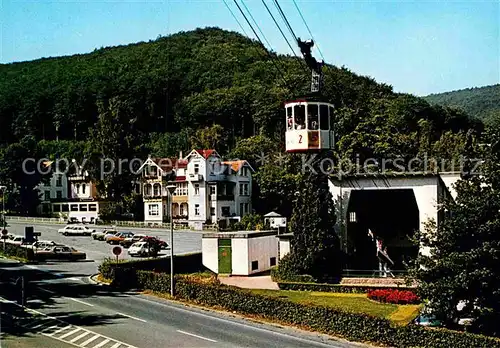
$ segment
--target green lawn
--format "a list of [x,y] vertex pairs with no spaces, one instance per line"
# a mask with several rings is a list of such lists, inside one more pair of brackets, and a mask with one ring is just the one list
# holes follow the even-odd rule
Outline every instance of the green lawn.
[[299,291],[277,290],[271,290],[251,289],[252,293],[275,297],[280,297],[285,298],[293,302],[321,305],[344,310],[349,312],[364,313],[389,319],[398,324],[406,324],[416,317],[420,306],[418,305],[404,305],[384,304],[373,301],[367,298],[366,294],[351,294],[337,293],[315,292]]

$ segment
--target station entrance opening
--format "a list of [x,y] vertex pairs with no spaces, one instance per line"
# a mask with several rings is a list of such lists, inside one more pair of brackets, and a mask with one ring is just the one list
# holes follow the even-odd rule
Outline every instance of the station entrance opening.
[[419,249],[410,241],[419,227],[419,209],[412,189],[375,189],[371,190],[351,190],[346,219],[346,230],[348,245],[348,258],[346,268],[367,271],[379,269],[379,261],[377,257],[377,248],[374,236],[382,241],[383,247],[387,249],[387,253],[394,262],[390,269],[397,271],[403,271],[407,269],[408,261],[416,257]]

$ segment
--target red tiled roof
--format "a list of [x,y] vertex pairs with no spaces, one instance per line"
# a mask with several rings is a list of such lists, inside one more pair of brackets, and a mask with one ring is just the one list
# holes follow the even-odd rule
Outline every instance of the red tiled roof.
[[238,172],[243,165],[244,165],[246,161],[242,160],[237,160],[239,161],[226,161],[221,163],[225,165],[231,166],[231,167],[234,172]]
[[206,159],[216,151],[213,149],[208,149],[204,150],[202,149],[200,150],[196,150],[200,155]]

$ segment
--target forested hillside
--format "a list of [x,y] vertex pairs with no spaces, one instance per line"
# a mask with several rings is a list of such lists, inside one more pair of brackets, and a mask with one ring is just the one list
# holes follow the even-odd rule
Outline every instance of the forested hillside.
[[[0,180],[11,184],[26,185],[26,197],[31,195],[33,177],[28,185],[25,176],[17,171],[24,157],[29,155],[39,158],[46,156],[89,158],[97,166],[98,157],[123,158],[143,157],[149,154],[156,156],[176,156],[180,150],[185,152],[195,147],[214,147],[225,156],[247,158],[255,164],[256,154],[262,151],[277,152],[283,149],[284,127],[283,100],[301,96],[309,90],[310,74],[302,62],[294,57],[269,55],[263,46],[239,34],[214,27],[179,33],[148,42],[100,49],[87,54],[0,65],[0,129],[1,155]],[[336,106],[336,154],[353,160],[399,158],[406,160],[423,155],[445,158],[454,158],[463,151],[466,131],[480,128],[478,121],[472,121],[461,111],[431,105],[423,99],[410,95],[393,93],[392,87],[342,68],[326,66],[324,98]],[[274,197],[278,200],[289,200],[281,194],[288,191],[284,177],[294,171],[288,167],[263,167],[257,176],[261,198]],[[119,199],[126,194],[129,172],[103,180],[99,188],[109,197]],[[276,201],[267,198],[265,203],[279,205]]]
[[432,94],[423,98],[432,104],[437,104],[452,107],[457,107],[462,109],[471,116],[476,117],[482,120],[488,120],[495,116],[500,114],[500,84],[476,88],[472,88],[436,94]]

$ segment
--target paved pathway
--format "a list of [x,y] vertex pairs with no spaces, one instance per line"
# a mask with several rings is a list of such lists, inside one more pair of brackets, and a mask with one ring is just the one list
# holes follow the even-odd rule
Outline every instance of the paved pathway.
[[279,290],[278,284],[271,280],[271,276],[267,275],[268,276],[247,276],[249,277],[242,276],[220,277],[218,278],[221,283],[242,288],[255,289],[264,289]]

